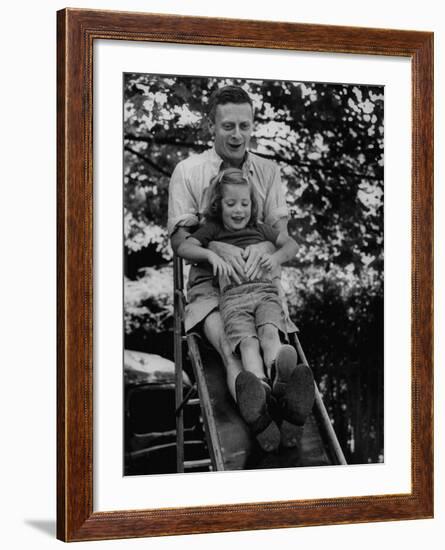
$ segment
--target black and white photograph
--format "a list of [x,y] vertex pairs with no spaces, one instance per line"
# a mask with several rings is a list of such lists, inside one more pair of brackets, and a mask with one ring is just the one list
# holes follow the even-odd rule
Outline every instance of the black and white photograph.
[[374,85],[124,73],[123,104],[124,359],[124,475],[136,475],[379,463],[384,462],[383,260],[384,150],[384,87]]

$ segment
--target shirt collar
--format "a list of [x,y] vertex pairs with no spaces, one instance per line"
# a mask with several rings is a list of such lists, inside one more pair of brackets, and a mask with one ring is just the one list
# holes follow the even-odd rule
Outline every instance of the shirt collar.
[[[216,174],[220,171],[223,160],[216,151],[214,145],[210,150],[210,158]],[[242,166],[242,169],[245,175],[252,175],[253,171],[252,162],[252,154],[248,151],[246,151],[245,159]]]

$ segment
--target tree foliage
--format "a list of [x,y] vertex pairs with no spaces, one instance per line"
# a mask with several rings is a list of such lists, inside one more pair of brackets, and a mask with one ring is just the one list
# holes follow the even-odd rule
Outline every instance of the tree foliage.
[[165,234],[169,177],[177,163],[190,155],[207,149],[213,143],[204,114],[210,93],[222,84],[233,83],[241,85],[253,98],[255,109],[255,125],[251,148],[257,153],[278,162],[287,191],[287,199],[291,217],[288,229],[300,244],[298,263],[347,266],[352,264],[358,273],[371,266],[381,272],[383,233],[383,93],[381,87],[335,84],[270,81],[245,81],[229,79],[177,77],[155,77],[143,74],[127,74],[126,78],[124,124],[125,170],[125,219],[126,245],[130,251],[139,250],[150,243],[157,242],[166,260],[170,258]]

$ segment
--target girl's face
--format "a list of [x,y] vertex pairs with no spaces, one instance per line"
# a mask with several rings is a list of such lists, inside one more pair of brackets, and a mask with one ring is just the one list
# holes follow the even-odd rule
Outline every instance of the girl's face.
[[234,231],[245,228],[249,222],[251,217],[251,195],[249,185],[241,184],[224,184],[221,204],[222,208],[222,221],[225,228]]

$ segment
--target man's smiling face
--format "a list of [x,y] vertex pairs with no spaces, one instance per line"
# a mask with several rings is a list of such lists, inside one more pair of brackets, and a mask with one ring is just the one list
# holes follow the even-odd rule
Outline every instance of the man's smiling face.
[[211,128],[214,134],[216,152],[231,166],[240,167],[249,144],[253,127],[253,113],[250,104],[246,103],[238,104],[228,103],[216,106],[215,118],[215,122],[211,124]]

